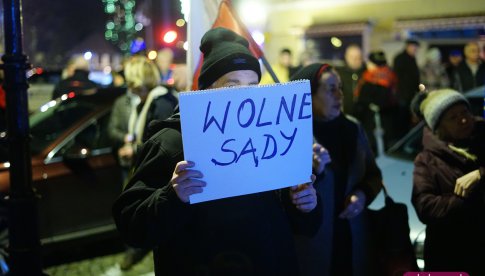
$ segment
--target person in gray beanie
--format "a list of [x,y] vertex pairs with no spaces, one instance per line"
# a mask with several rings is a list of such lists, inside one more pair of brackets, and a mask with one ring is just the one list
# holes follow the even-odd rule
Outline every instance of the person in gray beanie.
[[472,115],[468,101],[457,91],[450,89],[443,89],[430,92],[421,92],[412,100],[412,111],[426,122],[426,126],[423,131],[423,148],[414,161],[412,203],[420,220],[426,225],[426,236],[424,248],[425,271],[463,271],[473,275],[485,275],[485,267],[482,263],[485,259],[485,196],[485,123],[483,119]]
[[[190,195],[204,192],[205,185],[212,185],[203,181],[203,172],[194,169],[195,163],[184,159],[179,113],[157,124],[158,131],[143,145],[132,177],[126,187],[113,206],[113,215],[118,229],[127,243],[144,248],[154,248],[155,275],[299,275],[292,231],[311,236],[318,230],[321,220],[321,215],[315,190],[310,182],[289,188],[215,200],[196,204],[189,204]],[[203,89],[253,85],[258,84],[261,76],[259,64],[248,49],[248,43],[244,38],[229,30],[221,28],[216,28],[209,31],[203,36],[200,49],[204,55],[204,60],[198,86]],[[246,172],[242,171],[233,177],[243,177]],[[309,181],[314,180],[315,176],[309,177]]]

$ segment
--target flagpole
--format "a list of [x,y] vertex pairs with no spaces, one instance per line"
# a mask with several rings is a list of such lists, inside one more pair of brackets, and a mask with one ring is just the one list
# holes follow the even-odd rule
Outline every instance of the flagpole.
[[270,75],[275,83],[280,83],[280,82],[273,70],[271,66],[265,57],[266,56],[261,56],[260,58],[263,64],[267,71]]

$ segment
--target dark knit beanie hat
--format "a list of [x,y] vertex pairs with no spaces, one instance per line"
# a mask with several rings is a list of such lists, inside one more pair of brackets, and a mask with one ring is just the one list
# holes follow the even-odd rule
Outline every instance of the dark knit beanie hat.
[[378,66],[383,66],[387,64],[387,62],[385,54],[383,51],[374,51],[370,53],[368,57],[370,61]]
[[319,82],[320,79],[323,73],[331,70],[332,68],[329,64],[315,63],[310,65],[309,65],[302,68],[296,72],[291,76],[291,81],[298,80],[310,80],[311,90],[311,94],[315,94],[318,88]]
[[200,50],[203,54],[204,60],[198,80],[198,85],[199,89],[206,89],[222,76],[229,72],[243,70],[252,70],[258,74],[258,80],[261,80],[261,71],[259,62],[251,53],[249,49],[249,45],[246,39],[227,29],[221,27],[212,29],[205,33],[201,40]]
[[466,99],[461,93],[451,89],[442,89],[429,92],[419,92],[413,99],[411,103],[411,109],[414,114],[421,119],[424,119],[433,132],[437,127],[442,116],[449,108],[458,103],[463,103],[470,107],[469,103]]
[[419,41],[415,40],[417,39],[410,39],[412,38],[408,39],[405,41],[406,46],[407,45],[415,45],[419,47],[420,45]]

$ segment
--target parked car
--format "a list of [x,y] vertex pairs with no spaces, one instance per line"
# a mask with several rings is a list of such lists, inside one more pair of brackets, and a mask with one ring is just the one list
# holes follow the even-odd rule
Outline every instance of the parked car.
[[61,70],[48,70],[38,67],[27,70],[27,79],[29,84],[28,93],[28,104],[29,112],[32,112],[36,110],[43,104],[50,100],[56,84],[61,80]]
[[[45,69],[41,67],[35,67],[28,70],[26,74],[29,85],[28,91],[29,105],[29,111],[32,112],[38,109],[43,104],[52,99],[53,92],[56,86],[62,79],[62,70],[54,69]],[[96,70],[92,70],[89,75],[89,79],[95,82],[101,87],[108,87],[112,82],[112,78],[111,74],[103,71]]]
[[[411,202],[411,197],[413,182],[414,159],[422,149],[422,133],[425,122],[421,121],[383,155],[378,157],[376,161],[382,171],[384,182],[391,196],[395,201],[405,203],[407,206],[408,211],[411,241],[414,243],[418,260],[418,265],[422,268],[424,267],[423,254],[423,248],[425,236],[425,226],[418,218],[414,208]],[[465,96],[470,102],[473,114],[480,116],[484,116],[484,107],[485,85],[465,93]],[[368,208],[379,209],[384,205],[384,197],[382,192]]]
[[[29,117],[30,122],[33,189],[38,198],[39,228],[41,242],[44,247],[67,241],[104,235],[115,234],[116,230],[111,214],[111,207],[115,199],[121,191],[121,170],[113,153],[111,143],[107,131],[107,126],[112,105],[115,99],[123,93],[123,89],[111,88],[109,89],[100,89],[96,94],[88,96],[79,96],[72,93],[67,94],[58,99],[47,102]],[[3,149],[0,153],[0,191],[3,195],[8,194],[10,185],[8,157]],[[6,145],[4,140],[2,146]]]

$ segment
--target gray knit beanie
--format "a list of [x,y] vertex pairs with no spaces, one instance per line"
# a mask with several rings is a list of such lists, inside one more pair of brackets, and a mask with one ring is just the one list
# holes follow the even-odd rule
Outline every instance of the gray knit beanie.
[[415,96],[412,102],[412,109],[418,117],[424,118],[427,124],[431,129],[433,131],[435,131],[443,114],[447,110],[452,106],[458,103],[463,103],[470,107],[469,103],[464,96],[460,93],[452,89],[442,89],[429,92],[421,92]]

